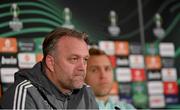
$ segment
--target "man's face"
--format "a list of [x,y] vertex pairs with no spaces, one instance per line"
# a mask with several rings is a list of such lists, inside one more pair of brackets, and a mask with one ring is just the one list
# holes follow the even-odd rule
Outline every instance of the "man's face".
[[90,85],[92,88],[96,96],[100,96],[99,97],[108,95],[112,87],[113,81],[113,75],[111,63],[107,56],[103,55],[92,55],[94,56],[90,56],[89,60],[88,58],[87,72],[86,79],[86,83]]
[[89,56],[88,47],[86,43],[82,40],[76,38],[68,37],[62,37],[58,42],[56,46],[57,49],[54,58],[54,67],[53,78],[59,87],[61,87],[61,89],[68,90],[77,89],[82,87],[84,83],[84,79],[86,75],[86,73],[87,61]]

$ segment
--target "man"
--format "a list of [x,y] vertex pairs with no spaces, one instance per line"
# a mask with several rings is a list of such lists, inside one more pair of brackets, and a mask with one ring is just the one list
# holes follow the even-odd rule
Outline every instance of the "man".
[[113,103],[113,102],[110,98],[110,91],[112,87],[113,83],[113,72],[111,63],[108,57],[105,53],[104,51],[95,48],[91,48],[89,51],[90,56],[88,60],[87,70],[87,74],[85,79],[86,83],[90,85],[92,88],[96,96],[96,99],[99,105],[99,109],[105,110],[103,109],[109,109],[114,110],[112,109],[130,110],[135,109],[133,106],[124,102]]
[[89,55],[87,41],[87,35],[83,33],[78,32],[74,30],[63,28],[58,28],[48,34],[43,43],[43,61],[38,63],[31,69],[17,72],[15,75],[15,82],[5,93],[2,98],[1,104],[1,108],[8,109],[97,109],[98,107],[91,89],[84,84],[84,80],[86,73],[87,62]]

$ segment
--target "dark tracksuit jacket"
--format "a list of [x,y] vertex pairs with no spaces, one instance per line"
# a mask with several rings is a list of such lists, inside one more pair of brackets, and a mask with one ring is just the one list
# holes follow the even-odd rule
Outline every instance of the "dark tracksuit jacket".
[[70,95],[66,95],[62,94],[52,82],[48,80],[48,79],[43,72],[44,72],[42,65],[42,62],[40,62],[35,65],[32,69],[26,70],[22,70],[16,73],[15,76],[15,83],[6,91],[1,99],[0,103],[0,107],[4,109],[98,109],[98,106],[95,100],[94,94],[93,93],[91,89],[86,85],[84,85],[81,89],[73,90],[72,94]]

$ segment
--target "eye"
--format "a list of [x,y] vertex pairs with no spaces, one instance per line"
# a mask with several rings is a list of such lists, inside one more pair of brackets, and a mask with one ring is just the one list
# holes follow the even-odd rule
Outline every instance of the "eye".
[[92,68],[89,70],[93,73],[95,73],[99,70],[96,68]]
[[78,61],[78,57],[71,57],[70,60],[71,63],[76,63]]
[[99,71],[97,67],[90,67],[89,70],[91,73],[98,73],[98,71]]
[[110,66],[106,66],[105,69],[105,71],[112,71],[112,67]]
[[84,64],[87,64],[88,58],[84,58]]

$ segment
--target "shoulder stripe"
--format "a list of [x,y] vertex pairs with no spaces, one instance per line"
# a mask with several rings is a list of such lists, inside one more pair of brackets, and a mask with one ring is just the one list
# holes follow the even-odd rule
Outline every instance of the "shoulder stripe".
[[25,109],[25,100],[27,91],[28,90],[26,89],[34,85],[31,84],[26,86],[23,94],[22,103],[22,107],[20,108]]
[[19,86],[24,83],[28,81],[26,80],[22,81],[24,82],[19,83],[16,87],[14,97],[13,105],[13,109],[17,108],[16,107],[17,98],[18,94],[17,96],[18,92]]
[[22,95],[24,90],[24,86],[27,86],[25,85],[30,84],[30,82],[27,82],[19,86],[19,88],[18,92],[19,92],[16,104],[17,104],[17,109],[21,109],[20,108],[22,97]]
[[20,109],[22,106],[24,109],[25,104],[25,100],[26,96],[27,88],[31,87],[33,85],[29,82],[31,81],[24,80],[24,81],[18,84],[16,88],[14,98],[13,109]]

